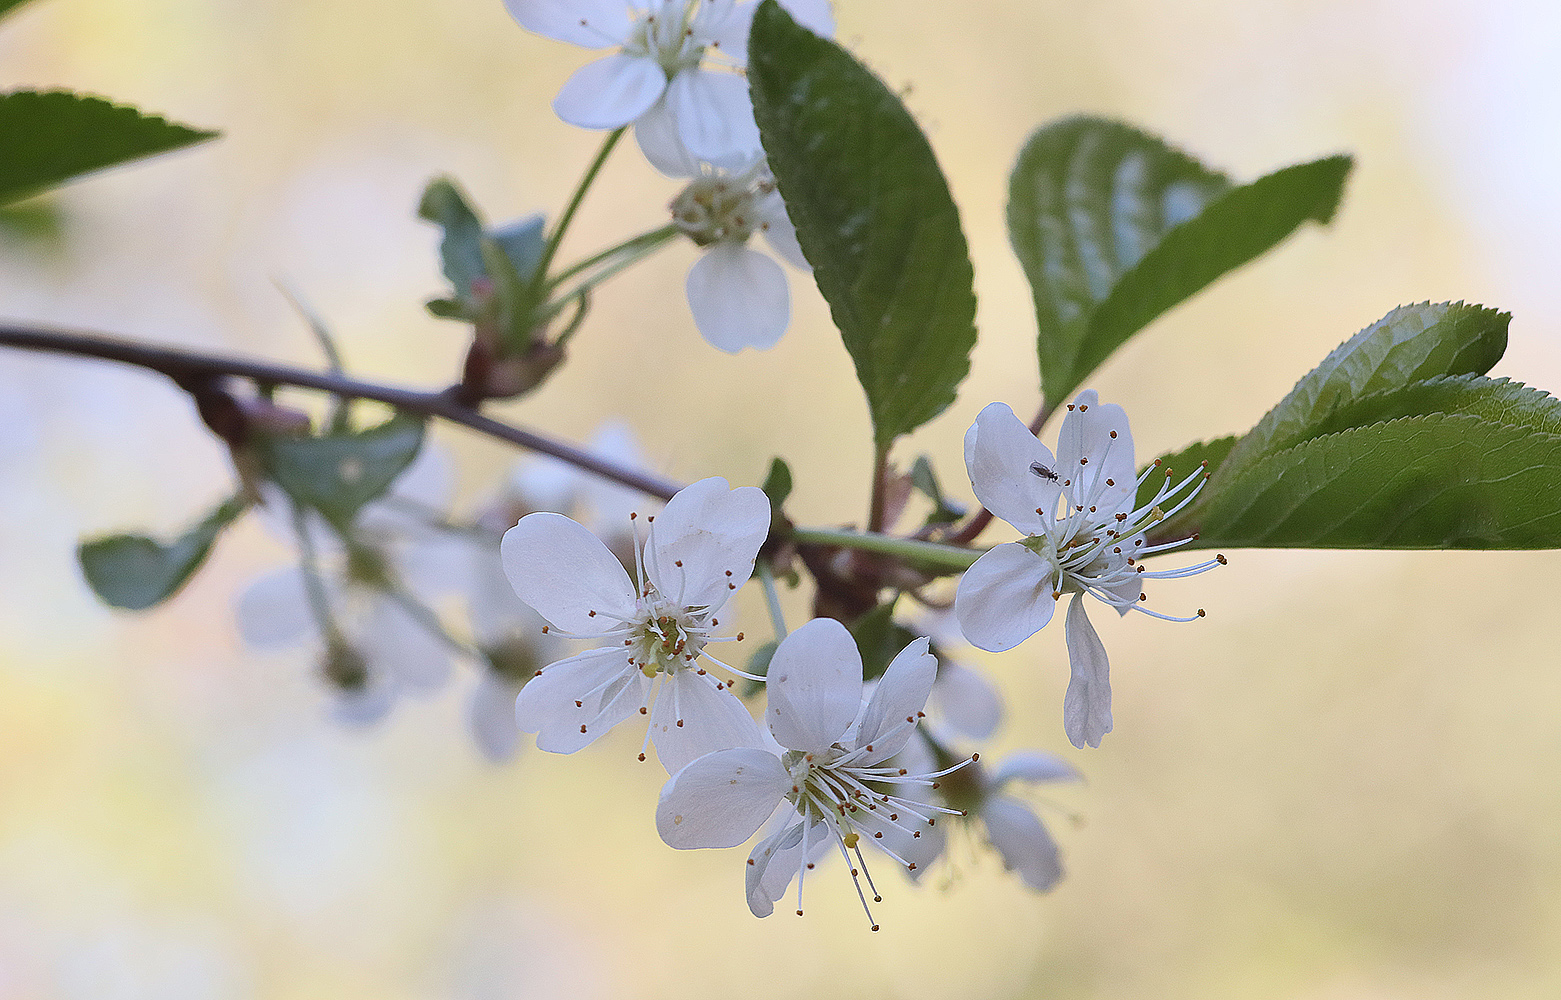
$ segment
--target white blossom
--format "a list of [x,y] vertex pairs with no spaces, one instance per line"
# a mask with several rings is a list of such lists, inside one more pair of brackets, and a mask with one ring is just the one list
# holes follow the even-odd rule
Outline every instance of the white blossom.
[[875,902],[879,899],[860,849],[863,842],[878,847],[909,871],[936,855],[927,836],[938,813],[953,811],[895,793],[895,785],[935,785],[941,774],[915,775],[885,763],[905,746],[917,725],[938,669],[925,638],[912,641],[891,663],[864,706],[861,661],[855,641],[841,622],[821,617],[791,632],[776,648],[767,672],[767,723],[784,753],[753,747],[718,750],[678,770],[663,789],[657,811],[657,828],[666,843],[679,849],[733,847],[751,838],[779,806],[785,806],[777,831],[759,842],[747,860],[746,890],[749,907],[756,916],[767,916],[795,877],[797,881],[797,913],[801,915],[804,876],[831,845],[844,857],[871,922],[871,914],[859,875],[866,875]]
[[[1141,558],[1190,541],[1186,538],[1158,545],[1145,544],[1145,530],[1190,503],[1208,475],[1201,467],[1176,484],[1158,462],[1137,475],[1127,417],[1120,406],[1099,403],[1095,391],[1081,392],[1063,420],[1056,458],[1002,402],[984,408],[965,436],[965,458],[974,493],[986,508],[1028,536],[1019,542],[1000,544],[981,556],[962,577],[956,594],[955,613],[968,640],[988,651],[1009,650],[1048,624],[1062,595],[1072,594],[1064,624],[1072,676],[1064,700],[1064,728],[1073,745],[1096,747],[1112,726],[1107,653],[1085,612],[1085,593],[1124,613],[1135,609],[1166,620],[1190,621],[1203,615],[1177,619],[1143,608],[1143,579],[1190,576],[1224,563],[1224,557],[1169,571],[1146,572]],[[1137,505],[1138,486],[1157,474],[1165,479],[1151,500]]]
[[688,273],[685,292],[698,330],[710,344],[730,354],[748,347],[764,350],[774,345],[786,331],[790,316],[790,291],[784,270],[773,258],[749,245],[751,235],[761,231],[776,255],[805,271],[809,268],[767,164],[761,155],[731,170],[705,164],[670,206],[675,225],[704,251]]
[[576,752],[634,713],[650,716],[648,734],[669,774],[713,749],[758,744],[760,729],[726,683],[708,674],[703,663],[721,664],[707,650],[721,621],[716,617],[732,593],[747,579],[770,524],[769,500],[755,486],[730,490],[725,479],[705,479],[681,490],[649,524],[643,547],[637,548],[635,580],[598,538],[572,519],[548,511],[529,514],[505,534],[501,547],[504,569],[518,596],[549,622],[548,632],[603,644],[544,667],[522,689],[516,703],[516,720],[522,731],[536,733],[539,749],[562,753]]
[[[606,130],[634,124],[637,141],[652,164],[669,176],[688,176],[698,160],[730,167],[760,146],[742,68],[747,64],[747,36],[758,0],[505,0],[509,12],[526,30],[592,49],[612,48],[616,51],[575,71],[552,103],[560,119],[582,128]],[[783,0],[782,5],[805,26],[822,35],[833,34],[833,20],[827,0]]]

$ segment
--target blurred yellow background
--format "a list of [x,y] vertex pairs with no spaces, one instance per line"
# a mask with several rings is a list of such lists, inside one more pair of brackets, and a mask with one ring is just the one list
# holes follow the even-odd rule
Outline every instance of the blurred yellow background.
[[[640,735],[623,732],[572,758],[527,751],[505,768],[483,763],[461,718],[473,673],[364,732],[331,725],[307,654],[259,656],[239,645],[232,597],[288,553],[250,522],[228,536],[194,584],[163,610],[130,617],[97,606],[73,564],[78,537],[115,530],[171,531],[228,490],[227,459],[164,380],[123,368],[1,353],[0,384],[0,998],[424,998],[609,997],[1314,998],[1318,1000],[1561,996],[1561,692],[1557,554],[1232,552],[1229,569],[1155,590],[1155,608],[1211,612],[1195,625],[1096,616],[1115,668],[1116,729],[1097,752],[1067,748],[1059,718],[1067,671],[1060,627],[984,660],[1010,703],[1001,746],[1061,750],[1089,776],[1047,812],[1070,874],[1051,896],[1031,896],[991,856],[966,850],[919,889],[889,874],[873,935],[838,869],[809,882],[809,916],[752,919],[741,895],[743,851],[674,853],[656,839],[652,814],[662,772],[633,761]],[[958,440],[985,402],[1035,408],[1034,318],[1002,224],[1007,169],[1030,128],[1076,110],[1120,116],[1243,178],[1343,149],[1359,158],[1340,214],[1153,325],[1091,381],[1130,413],[1141,456],[1248,426],[1329,348],[1402,302],[1464,298],[1513,310],[1511,349],[1494,374],[1561,388],[1560,196],[1561,14],[1544,0],[1245,0],[939,3],[851,0],[835,4],[843,42],[897,88],[929,132],[961,205],[976,267],[983,337],[958,403],[896,454],[931,453],[948,483],[964,487]],[[599,140],[556,121],[548,101],[585,52],[520,30],[496,0],[36,0],[0,25],[0,85],[71,86],[226,132],[220,142],[74,184],[59,197],[56,236],[0,242],[0,315],[318,365],[314,344],[273,283],[284,280],[328,319],[356,373],[423,386],[448,382],[462,349],[460,327],[427,317],[421,302],[441,290],[434,230],[413,217],[423,183],[449,171],[495,221],[559,207]],[[774,351],[728,358],[697,337],[681,295],[692,249],[679,246],[605,289],[561,374],[505,417],[582,441],[605,416],[628,419],[661,472],[753,483],[780,453],[799,477],[791,516],[817,524],[857,521],[866,505],[866,411],[820,299],[796,273],[794,326]],[[661,222],[674,190],[626,143],[587,203],[569,248],[578,254]],[[439,427],[460,460],[463,498],[487,494],[514,458],[497,444]]]

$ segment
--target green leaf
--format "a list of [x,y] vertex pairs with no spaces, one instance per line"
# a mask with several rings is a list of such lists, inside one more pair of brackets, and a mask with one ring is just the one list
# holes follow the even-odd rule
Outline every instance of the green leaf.
[[1038,323],[1038,354],[1045,397],[1053,407],[1068,398],[1090,373],[1118,347],[1160,315],[1225,274],[1279,244],[1306,220],[1328,223],[1337,207],[1352,160],[1341,155],[1285,168],[1242,187],[1154,137],[1121,123],[1078,116],[1036,130],[1021,152],[1010,179],[1008,218],[1011,243],[1031,283]]
[[134,611],[145,610],[170,598],[186,583],[205,560],[217,536],[248,507],[244,501],[235,497],[226,501],[171,543],[163,543],[148,537],[136,535],[116,535],[83,542],[78,548],[78,558],[87,582],[102,601],[111,606]]
[[[1163,468],[1170,472],[1173,485],[1192,472],[1201,463],[1207,463],[1207,471],[1211,476],[1221,466],[1238,439],[1233,435],[1192,444],[1178,451],[1161,456],[1158,460]],[[1146,506],[1152,501],[1166,478],[1163,474],[1148,476],[1139,488],[1135,502],[1135,508]],[[1178,514],[1172,523],[1178,523],[1185,518]]]
[[[759,646],[750,657],[745,667],[745,672],[761,678],[766,677],[769,666],[779,642],[771,640]],[[745,679],[741,696],[745,699],[753,697],[764,688],[762,682],[749,679]]]
[[518,274],[527,281],[531,280],[540,264],[546,244],[545,221],[541,214],[536,214],[494,229],[490,235],[493,240],[503,251]]
[[17,91],[0,95],[0,203],[15,201],[84,173],[180,148],[215,137],[219,133],[191,128],[102,99],[63,91]]
[[969,353],[975,342],[973,273],[955,205],[926,138],[898,97],[841,47],[802,28],[773,0],[765,0],[755,15],[749,46],[748,78],[762,140],[800,242],[865,390],[879,449],[939,414],[950,404],[969,367]]
[[761,488],[768,498],[773,510],[778,511],[789,497],[793,489],[793,476],[788,464],[782,458],[774,457],[772,461],[765,480]]
[[269,436],[258,441],[258,451],[267,475],[300,506],[318,512],[345,534],[361,507],[385,494],[394,481],[415,458],[423,442],[424,424],[420,416],[399,412],[385,422],[367,430],[330,433],[313,437]]
[[1228,471],[1233,472],[1261,457],[1331,430],[1343,429],[1333,415],[1347,406],[1353,410],[1350,427],[1381,420],[1359,405],[1362,398],[1442,375],[1480,375],[1488,371],[1505,352],[1510,315],[1492,309],[1461,303],[1403,305],[1344,342],[1307,375],[1243,437],[1228,458]]
[[[1561,404],[1542,392],[1495,382],[1468,386],[1470,412],[1440,412],[1400,418],[1310,439],[1292,448],[1266,456],[1232,477],[1221,478],[1220,491],[1202,508],[1195,547],[1447,548],[1514,549],[1561,547],[1561,436],[1551,431],[1561,425]],[[1443,385],[1406,390],[1442,394],[1451,387]]]
[[929,499],[933,505],[933,510],[926,519],[928,525],[953,523],[963,517],[965,513],[963,505],[951,500],[945,496],[927,456],[921,455],[914,461],[910,474],[911,485]]
[[28,0],[0,0],[0,18],[2,18]]
[[538,214],[489,231],[453,179],[441,177],[429,183],[419,205],[419,216],[443,228],[441,247],[442,268],[453,287],[454,297],[431,300],[427,306],[432,315],[475,322],[495,322],[513,353],[523,353],[532,345],[538,302],[533,280],[545,246],[544,219]]
[[863,658],[863,680],[870,680],[882,676],[890,663],[918,635],[892,620],[896,597],[865,613],[848,627]]
[[457,299],[464,302],[471,300],[474,282],[488,276],[482,260],[481,244],[483,235],[483,223],[470,207],[463,193],[452,179],[441,177],[429,182],[419,204],[418,213],[420,217],[441,227],[443,234],[440,250],[443,272],[452,285]]

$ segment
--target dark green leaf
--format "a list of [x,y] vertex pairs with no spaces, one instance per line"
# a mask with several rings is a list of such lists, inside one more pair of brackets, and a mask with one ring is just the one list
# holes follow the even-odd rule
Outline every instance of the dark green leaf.
[[917,458],[913,464],[910,474],[911,485],[929,499],[933,504],[933,510],[929,515],[926,523],[930,525],[951,523],[963,517],[965,513],[964,506],[950,500],[945,496],[927,457],[923,455]]
[[174,595],[203,563],[219,533],[248,507],[241,499],[233,498],[220,505],[199,523],[169,544],[139,535],[116,535],[84,542],[78,547],[78,558],[86,580],[100,599],[110,606],[137,611],[153,607]]
[[864,681],[881,677],[890,663],[917,635],[906,627],[893,621],[894,598],[867,612],[850,625],[849,629],[862,655]]
[[[1159,460],[1162,467],[1170,473],[1172,486],[1193,472],[1200,463],[1207,462],[1207,472],[1210,476],[1219,468],[1237,441],[1237,437],[1232,435],[1190,445],[1178,451],[1161,456]],[[1167,477],[1163,474],[1157,475],[1151,474],[1139,488],[1134,507],[1142,507],[1152,502]],[[1179,514],[1175,521],[1165,523],[1177,523],[1185,519]]]
[[1077,116],[1040,129],[1027,142],[1011,175],[1008,219],[1011,242],[1031,283],[1038,321],[1038,353],[1045,397],[1052,406],[1064,401],[1104,359],[1152,320],[1222,276],[1279,244],[1307,219],[1327,223],[1337,207],[1352,160],[1338,156],[1286,168],[1240,187],[1160,140],[1118,122]]
[[0,95],[0,204],[16,200],[85,173],[180,148],[217,136],[216,132],[194,129],[99,98],[62,91],[18,91]]
[[[1472,412],[1433,413],[1376,423],[1313,439],[1263,458],[1232,477],[1220,477],[1219,492],[1203,505],[1195,547],[1462,548],[1495,549],[1561,547],[1561,435],[1549,432],[1559,421],[1557,401],[1542,393],[1501,384],[1470,387]],[[1494,420],[1480,411],[1500,414]]]
[[28,0],[0,0],[0,17],[3,17]]
[[424,426],[421,417],[399,412],[384,423],[362,431],[324,434],[316,437],[270,437],[260,440],[257,449],[269,477],[302,508],[316,510],[344,534],[361,507],[385,494],[400,473],[414,460],[423,442]]
[[763,143],[801,244],[866,393],[879,449],[945,410],[969,368],[969,353],[975,342],[973,274],[956,207],[927,140],[899,98],[842,48],[798,26],[777,3],[766,0],[755,15],[749,46],[748,79]]
[[769,499],[772,509],[778,511],[789,497],[793,488],[793,478],[789,466],[783,459],[776,457],[772,461],[765,480],[761,488]]

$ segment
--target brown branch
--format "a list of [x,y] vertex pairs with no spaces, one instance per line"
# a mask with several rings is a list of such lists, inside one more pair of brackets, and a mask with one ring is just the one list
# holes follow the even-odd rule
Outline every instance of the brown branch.
[[327,392],[340,397],[379,401],[405,411],[443,419],[518,446],[547,455],[652,496],[667,500],[683,486],[674,480],[619,465],[571,445],[491,418],[460,401],[458,387],[434,392],[402,388],[255,359],[137,343],[93,333],[39,328],[0,322],[0,345],[41,352],[114,361],[165,374],[186,392],[219,376],[242,378],[260,385],[285,385]]

